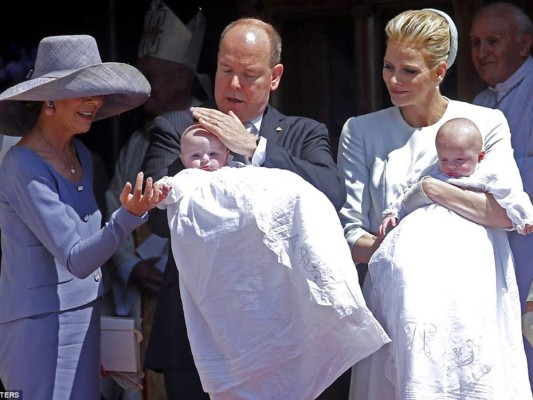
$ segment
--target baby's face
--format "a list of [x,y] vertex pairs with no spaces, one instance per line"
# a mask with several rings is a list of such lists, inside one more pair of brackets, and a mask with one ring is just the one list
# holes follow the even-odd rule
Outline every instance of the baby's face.
[[216,136],[208,132],[201,130],[196,130],[185,135],[181,141],[181,153],[180,157],[183,163],[186,168],[195,168],[210,171],[218,170],[221,167],[226,165],[229,157],[229,151]]
[[471,146],[469,147],[462,146],[451,143],[437,145],[437,150],[439,167],[441,172],[451,177],[461,177],[470,176],[475,170],[480,158],[480,152],[475,148]]

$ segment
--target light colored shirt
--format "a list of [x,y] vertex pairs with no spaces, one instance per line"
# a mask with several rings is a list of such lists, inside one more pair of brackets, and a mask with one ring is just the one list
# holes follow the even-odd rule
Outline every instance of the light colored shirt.
[[4,156],[10,147],[16,144],[21,138],[21,137],[8,136],[0,134],[0,163],[1,163],[4,157]]
[[530,197],[533,196],[533,58],[531,55],[524,64],[506,81],[498,84],[494,87],[490,87],[478,94],[474,100],[474,104],[490,107],[496,107],[503,112],[507,119],[511,133],[511,143],[514,150],[514,154],[522,179],[524,186],[524,190],[528,193]]
[[[257,147],[250,161],[252,165],[258,166],[262,165],[265,159],[266,155],[266,149],[267,139],[264,137],[260,137]],[[250,132],[256,136],[258,136],[260,131],[263,115],[262,113],[260,116],[247,123],[253,125],[247,128]]]

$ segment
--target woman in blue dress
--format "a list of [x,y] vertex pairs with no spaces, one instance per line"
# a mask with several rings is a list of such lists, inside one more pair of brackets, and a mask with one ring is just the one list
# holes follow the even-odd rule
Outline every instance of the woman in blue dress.
[[74,136],[89,131],[92,122],[116,115],[138,106],[147,100],[150,90],[148,82],[137,69],[122,63],[102,63],[95,39],[87,35],[46,37],[40,43],[32,77],[0,93],[0,133],[23,137],[7,152],[0,168],[0,218],[2,257],[0,284],[0,377],[7,391],[21,390],[24,398],[35,400],[99,399],[100,365],[100,297],[103,292],[100,267],[116,250],[121,242],[137,227],[147,220],[147,211],[154,207],[162,197],[150,178],[145,180],[141,171],[134,184],[126,183],[120,197],[122,205],[102,228],[101,217],[93,192],[93,172],[91,155],[87,147]]

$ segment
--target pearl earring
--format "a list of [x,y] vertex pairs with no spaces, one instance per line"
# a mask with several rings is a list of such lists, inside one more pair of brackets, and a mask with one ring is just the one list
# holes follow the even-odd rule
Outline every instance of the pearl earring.
[[51,116],[53,115],[55,110],[54,106],[54,102],[49,100],[48,102],[47,100],[47,110],[46,108],[45,113],[47,116]]

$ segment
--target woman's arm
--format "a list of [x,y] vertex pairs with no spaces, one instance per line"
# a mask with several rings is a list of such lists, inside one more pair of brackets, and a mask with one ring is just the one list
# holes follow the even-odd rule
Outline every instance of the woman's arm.
[[368,233],[364,233],[354,244],[351,249],[352,258],[355,264],[362,263],[368,263],[372,255],[377,249],[381,243],[383,238],[379,238],[376,236]]
[[[429,177],[423,180],[423,189],[427,196],[432,200],[468,219],[479,224],[489,227],[502,228],[512,228],[512,224],[505,211],[490,194],[471,191],[460,188],[434,178]],[[365,232],[354,244],[351,250],[352,258],[355,263],[368,263],[372,255],[378,248],[382,240],[376,236]]]
[[501,228],[507,229],[512,228],[512,223],[503,207],[501,207],[491,194],[466,190],[431,177],[423,180],[423,190],[430,199],[441,205],[474,222],[488,227]]

